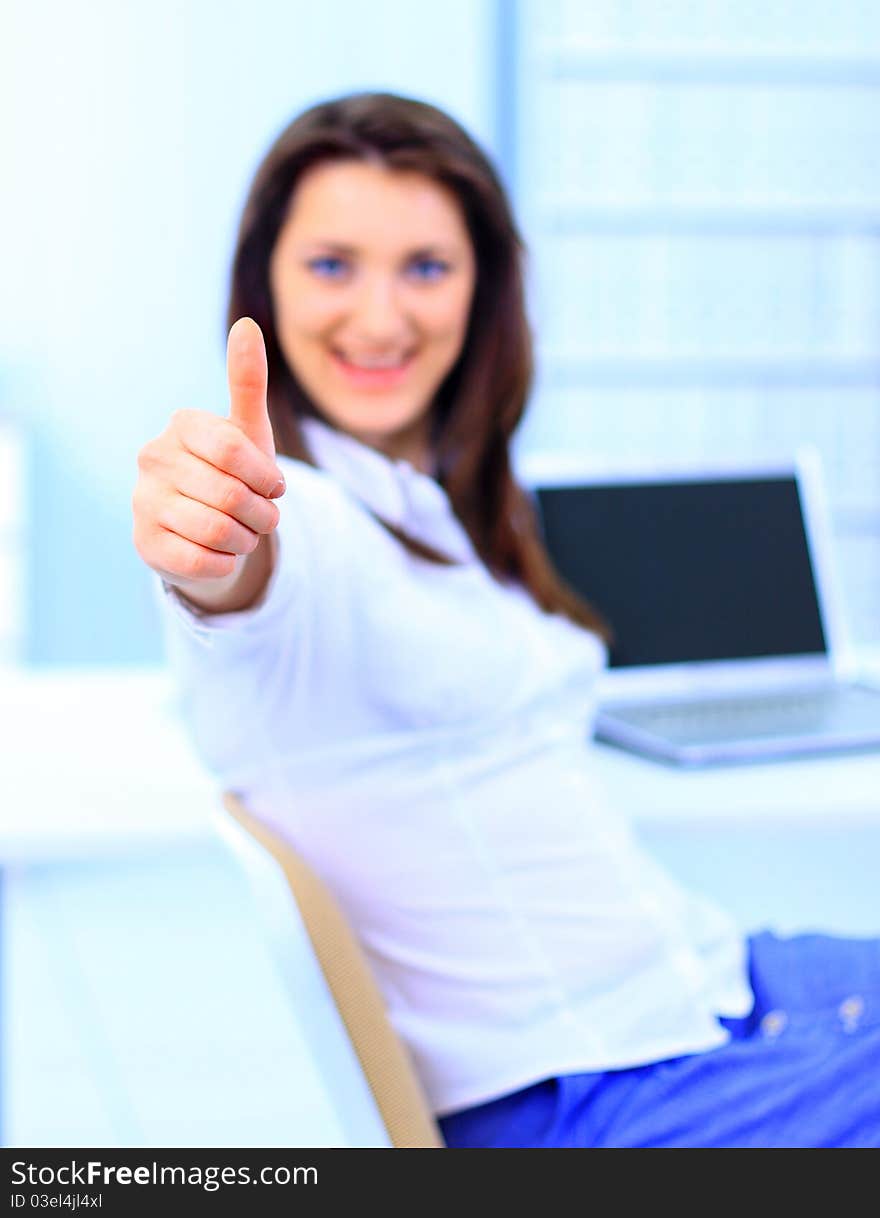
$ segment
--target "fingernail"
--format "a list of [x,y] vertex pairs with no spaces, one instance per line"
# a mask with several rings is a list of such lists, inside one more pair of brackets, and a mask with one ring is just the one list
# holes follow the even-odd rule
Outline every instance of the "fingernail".
[[272,498],[278,497],[284,493],[286,489],[286,482],[282,476],[275,485],[270,493],[269,497]]

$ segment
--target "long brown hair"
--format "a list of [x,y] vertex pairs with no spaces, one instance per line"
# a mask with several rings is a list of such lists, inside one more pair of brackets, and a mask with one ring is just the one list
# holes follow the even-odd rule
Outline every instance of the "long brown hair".
[[[419,172],[455,192],[474,248],[477,271],[466,336],[460,356],[437,391],[432,412],[432,445],[440,482],[482,561],[497,579],[520,582],[545,611],[561,613],[608,639],[610,633],[599,615],[569,588],[554,571],[540,538],[534,508],[512,475],[509,442],[524,412],[533,376],[532,340],[525,307],[522,264],[526,254],[501,182],[485,154],[453,119],[428,103],[383,92],[364,92],[326,101],[303,112],[279,135],[257,169],[243,210],[232,267],[227,329],[241,316],[250,316],[261,326],[266,344],[269,374],[268,407],[278,452],[313,464],[298,424],[302,416],[321,416],[283,357],[277,338],[269,280],[269,261],[296,185],[306,170],[321,162],[351,159],[381,163],[387,168]],[[423,557],[445,563],[449,559],[382,521],[407,547]]]

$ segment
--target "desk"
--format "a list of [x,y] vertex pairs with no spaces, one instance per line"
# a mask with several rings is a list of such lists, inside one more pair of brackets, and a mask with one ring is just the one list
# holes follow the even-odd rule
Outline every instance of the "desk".
[[[648,849],[684,883],[712,897],[732,913],[746,930],[769,926],[786,933],[817,928],[843,934],[880,934],[880,750],[782,761],[692,769],[668,766],[600,744],[591,746],[608,801],[631,820]],[[864,657],[864,674],[874,681],[880,678],[880,655],[875,650]]]
[[[220,792],[193,753],[176,710],[173,684],[163,668],[31,670],[2,674],[0,720],[4,745],[0,779],[0,851],[14,936],[12,968],[27,980],[4,1035],[13,1091],[35,1106],[33,1079],[52,1045],[50,1064],[72,1104],[32,1145],[290,1145],[308,1127],[311,1145],[345,1145],[320,1081],[311,1069],[288,1001],[275,978],[256,913],[249,908],[245,885],[217,842],[213,822]],[[672,769],[601,745],[589,745],[610,804],[629,818],[651,851],[681,879],[718,900],[747,927],[771,924],[782,930],[815,926],[847,933],[880,933],[880,753],[697,771]],[[260,1037],[243,1015],[243,996],[259,994]],[[132,919],[114,924],[115,911],[128,904]],[[164,1101],[171,1086],[178,1086],[174,1112]],[[37,977],[33,963],[41,950],[46,962]]]
[[650,853],[686,885],[718,901],[747,931],[769,926],[784,934],[812,929],[854,935],[880,933],[880,752],[706,770],[675,770],[595,744],[596,770],[601,774],[609,803],[628,816]]
[[166,844],[193,844],[211,834],[211,818],[218,805],[217,784],[196,759],[177,714],[174,690],[169,674],[159,666],[116,668],[67,668],[4,670],[0,682],[0,721],[4,745],[0,781],[0,863],[66,861],[132,853]]

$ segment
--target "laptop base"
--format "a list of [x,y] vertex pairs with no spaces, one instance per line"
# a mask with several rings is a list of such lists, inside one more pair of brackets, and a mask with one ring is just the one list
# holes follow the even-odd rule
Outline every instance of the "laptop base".
[[880,689],[862,683],[843,683],[811,689],[759,695],[743,695],[641,704],[606,705],[600,708],[596,724],[596,739],[645,756],[679,766],[746,763],[849,751],[880,749]]

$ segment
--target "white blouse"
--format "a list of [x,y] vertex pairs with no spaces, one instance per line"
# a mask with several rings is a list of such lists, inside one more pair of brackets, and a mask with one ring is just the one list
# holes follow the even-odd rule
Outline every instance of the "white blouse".
[[[179,681],[181,707],[198,751],[222,788],[237,791],[251,811],[288,837],[332,889],[361,939],[397,1031],[408,1046],[436,1114],[446,1115],[558,1074],[619,1068],[720,1046],[729,1036],[715,1017],[744,1015],[752,1008],[744,940],[729,918],[707,901],[685,891],[643,851],[619,813],[606,806],[590,761],[596,675],[606,658],[597,636],[539,608],[521,588],[497,582],[480,563],[440,484],[405,462],[390,459],[319,422],[308,420],[305,437],[319,469],[279,456],[287,484],[273,541],[277,560],[265,595],[256,607],[235,613],[199,615],[156,576],[170,661]],[[458,561],[449,568],[413,556],[376,521],[368,508]]]

